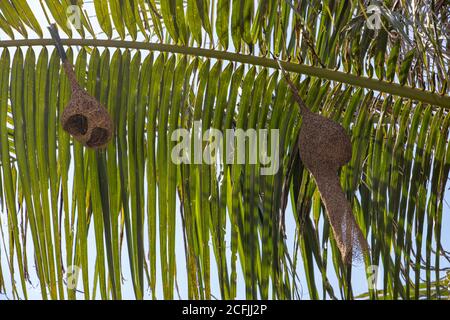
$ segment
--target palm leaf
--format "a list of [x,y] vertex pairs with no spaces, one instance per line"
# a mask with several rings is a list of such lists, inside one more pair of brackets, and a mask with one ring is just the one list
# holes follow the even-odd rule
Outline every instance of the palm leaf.
[[[152,297],[175,298],[179,276],[185,274],[187,284],[182,296],[190,298],[299,298],[300,277],[306,280],[309,298],[358,298],[412,299],[449,297],[441,257],[448,258],[442,237],[447,177],[450,166],[448,76],[449,72],[448,31],[443,23],[449,16],[449,5],[436,8],[433,1],[422,0],[415,4],[383,2],[381,9],[382,28],[373,31],[366,23],[368,1],[259,1],[156,1],[150,0],[77,2],[81,7],[80,30],[66,23],[68,1],[40,1],[41,7],[48,21],[40,23],[30,0],[6,1],[0,3],[0,29],[8,40],[0,40],[0,136],[1,176],[0,201],[6,213],[0,215],[4,245],[0,250],[0,286],[15,298],[29,297],[26,280],[38,281],[42,299],[88,298],[119,299],[125,296],[122,276],[130,280],[135,298],[144,299],[150,287]],[[372,249],[364,259],[365,266],[383,265],[383,288],[371,289],[362,295],[352,290],[352,267],[342,263],[315,184],[294,151],[301,118],[284,78],[275,71],[279,66],[268,53],[279,55],[283,69],[297,75],[295,82],[310,109],[340,122],[351,136],[353,149],[351,162],[340,171],[341,184],[353,206],[353,212]],[[261,175],[262,164],[174,164],[170,159],[175,144],[171,134],[177,129],[193,130],[197,120],[202,120],[202,134],[209,129],[279,129],[279,157],[279,171],[274,175]],[[58,61],[56,51],[46,51],[53,42],[42,35],[47,22],[56,22],[68,38],[62,41],[68,47],[82,46],[81,52],[68,51],[69,61],[74,61],[79,82],[107,107],[115,123],[115,136],[105,151],[88,150],[68,136],[59,125],[59,118],[70,96],[67,79]],[[292,163],[292,179],[287,186],[289,201],[283,202],[283,183]],[[284,219],[288,219],[295,234],[285,234]],[[71,275],[81,267],[80,283]],[[201,143],[202,151],[213,142],[207,139]],[[291,250],[285,236],[295,241]],[[27,241],[32,241],[32,256],[27,248]],[[238,285],[245,286],[245,294],[238,292]],[[93,26],[98,26],[103,31],[97,35]],[[196,142],[193,136],[189,142],[193,148]],[[287,202],[289,210],[281,215]]]

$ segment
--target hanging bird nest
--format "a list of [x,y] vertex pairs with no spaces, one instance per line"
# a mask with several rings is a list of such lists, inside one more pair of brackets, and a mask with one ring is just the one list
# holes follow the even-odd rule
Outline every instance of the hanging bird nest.
[[113,136],[113,122],[106,108],[79,85],[72,65],[68,62],[67,57],[60,40],[56,26],[52,25],[49,29],[52,36],[55,41],[58,52],[63,62],[63,66],[70,82],[72,93],[71,99],[61,115],[60,119],[63,129],[71,135],[78,141],[84,145],[91,148],[101,148],[106,146]]
[[279,61],[274,57],[283,73],[296,101],[299,105],[302,118],[302,123],[296,147],[300,154],[301,161],[315,179],[322,200],[324,204],[333,233],[343,261],[348,264],[355,260],[359,260],[368,250],[368,244],[353,215],[351,204],[348,200],[341,186],[338,173],[339,169],[350,161],[352,156],[352,147],[350,138],[343,127],[339,124],[325,117],[311,112],[304,102],[295,86],[292,82]]
[[67,106],[64,110],[61,116],[61,122],[63,129],[73,136],[76,140],[90,148],[100,148],[106,145],[112,137],[113,131],[113,124],[110,116],[106,108],[79,86],[73,72],[73,67],[66,60],[64,67],[71,83],[72,89],[72,96]]
[[362,233],[352,213],[352,207],[341,187],[338,172],[339,168],[346,164],[351,160],[352,152],[351,142],[349,137],[343,127],[329,119],[317,114],[308,111],[303,113],[302,125],[298,140],[300,157],[306,168],[310,171],[314,178],[318,187],[323,202],[328,215],[335,239],[342,256],[344,263],[350,263],[354,260],[358,260],[368,249],[367,242]]

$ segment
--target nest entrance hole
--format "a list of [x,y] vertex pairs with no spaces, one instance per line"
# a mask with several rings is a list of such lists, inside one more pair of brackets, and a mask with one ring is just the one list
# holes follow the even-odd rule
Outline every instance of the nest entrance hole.
[[83,115],[79,114],[76,114],[70,117],[69,117],[63,127],[66,131],[72,135],[85,135],[88,129],[88,122],[87,118]]
[[108,142],[109,137],[109,133],[106,129],[98,127],[97,127],[93,129],[90,137],[86,144],[87,144],[88,147],[98,147],[102,146]]

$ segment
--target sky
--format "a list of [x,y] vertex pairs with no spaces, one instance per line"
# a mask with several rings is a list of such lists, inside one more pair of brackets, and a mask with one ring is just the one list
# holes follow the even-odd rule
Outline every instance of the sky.
[[[180,296],[183,299],[187,298],[187,280],[185,270],[185,260],[181,221],[178,213],[177,217],[176,242],[177,270],[177,280]],[[365,265],[354,265],[354,270],[352,276],[352,283],[355,294],[367,292],[367,284],[365,270]],[[287,245],[290,250],[292,257],[293,253],[296,223],[293,219],[292,208],[289,202],[286,214],[286,225]],[[122,250],[122,257],[123,273],[126,277],[123,286],[124,299],[134,299],[134,294],[132,288],[127,255],[126,250]],[[450,236],[448,229],[450,218],[449,196],[447,193],[443,219],[443,244],[444,248],[450,248]],[[309,297],[303,266],[300,262],[297,271],[299,278],[300,290],[302,299],[308,299]],[[212,267],[211,265],[212,290],[215,297],[220,297],[217,279],[217,269],[214,264],[215,258],[211,256]],[[38,1],[28,1],[33,4],[32,9],[39,22],[43,25],[46,18]],[[93,228],[91,228],[88,238],[89,250],[89,256],[94,258],[96,249]],[[40,292],[37,286],[37,279],[32,279],[32,284],[29,284],[30,298],[36,299],[40,299]],[[4,243],[0,243],[0,258],[2,269],[7,271],[7,266],[4,251],[8,246],[7,238]],[[245,289],[243,283],[242,272],[238,273],[238,298],[245,298]],[[329,275],[331,283],[336,287],[337,279],[332,270],[332,262],[329,254]],[[321,298],[321,275],[316,266],[315,274],[319,292]],[[86,10],[90,16],[94,15],[93,2],[85,4]],[[378,287],[382,288],[382,269],[378,269]],[[93,278],[94,263],[94,259],[90,259],[90,278]],[[157,291],[157,297],[162,298],[162,287],[160,282],[158,282]],[[91,19],[93,23],[93,27],[101,37],[101,31],[94,19]],[[5,212],[3,212],[1,219],[4,231],[7,230],[6,225]],[[30,240],[27,244],[27,249],[29,253],[33,250]],[[150,299],[152,294],[147,289],[145,293],[145,298]],[[0,29],[0,39],[9,39]],[[8,298],[10,291],[5,295],[0,294],[0,300]],[[45,39],[50,37],[48,31],[44,29]],[[230,226],[228,222],[226,235],[230,235]],[[75,55],[79,50],[79,48],[74,47]],[[148,52],[142,51],[143,58]],[[158,270],[158,276],[160,280],[160,270]],[[122,248],[126,248],[126,243],[124,243]],[[178,297],[178,292],[176,292],[174,297]],[[35,48],[36,52],[39,52],[39,48]],[[179,207],[178,198],[177,199],[177,208]],[[14,49],[9,49],[12,54]],[[157,266],[159,266],[159,254]],[[443,259],[441,263],[446,263]],[[138,41],[143,39],[141,36]],[[73,173],[68,176],[74,176]],[[229,243],[229,237],[226,242]],[[79,284],[81,287],[81,280]]]

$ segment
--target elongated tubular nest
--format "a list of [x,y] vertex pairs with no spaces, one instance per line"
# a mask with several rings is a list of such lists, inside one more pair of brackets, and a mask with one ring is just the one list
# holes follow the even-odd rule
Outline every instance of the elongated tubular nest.
[[76,140],[88,147],[93,148],[100,148],[105,147],[112,137],[113,133],[113,125],[112,120],[106,108],[79,86],[71,64],[67,61],[63,64],[72,88],[72,96],[67,106],[64,110],[61,116],[61,122],[63,129],[73,136]]
[[344,262],[349,264],[354,260],[358,260],[368,249],[368,245],[352,213],[351,203],[347,199],[341,186],[338,174],[339,168],[349,162],[352,156],[352,148],[350,139],[342,126],[335,122],[320,115],[311,112],[301,97],[298,90],[277,58],[272,54],[283,74],[300,108],[300,112],[303,118],[297,144],[302,162],[314,177],[327,213],[337,244]]
[[338,169],[350,161],[352,154],[351,141],[343,127],[329,119],[317,114],[312,113],[308,110],[302,110],[303,119],[299,137],[299,150],[301,159],[305,166],[313,175],[316,182],[323,202],[325,206],[334,235],[336,241],[344,262],[349,263],[362,257],[362,254],[368,250],[368,245],[352,213],[352,207],[341,187],[338,173]]

